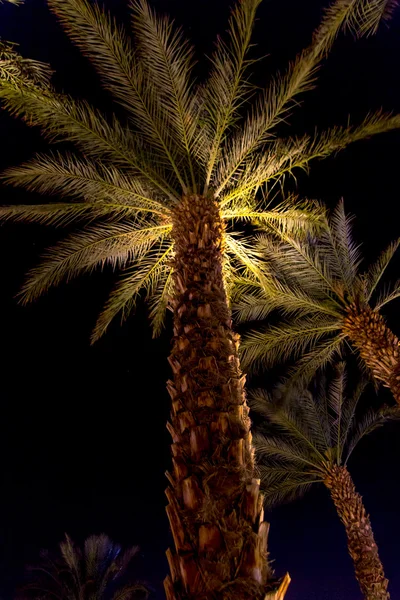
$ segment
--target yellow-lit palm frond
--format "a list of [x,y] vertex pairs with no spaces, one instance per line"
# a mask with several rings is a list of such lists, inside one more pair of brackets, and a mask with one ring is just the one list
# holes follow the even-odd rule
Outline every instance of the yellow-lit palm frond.
[[[217,41],[208,77],[197,83],[193,77],[194,52],[188,42],[169,19],[156,16],[147,0],[130,0],[129,7],[133,21],[134,45],[128,33],[113,17],[88,0],[49,0],[49,5],[70,37],[96,68],[107,91],[125,111],[126,119],[109,118],[86,102],[57,92],[50,83],[51,70],[45,65],[20,57],[11,44],[0,45],[0,99],[10,112],[41,128],[49,141],[68,143],[75,151],[36,156],[30,163],[7,170],[5,180],[33,191],[59,197],[61,202],[0,208],[0,218],[63,226],[77,224],[81,227],[47,254],[42,265],[31,273],[22,296],[29,300],[63,279],[107,264],[122,269],[122,279],[112,294],[96,328],[95,337],[104,331],[119,310],[128,315],[142,289],[149,298],[155,330],[159,330],[172,288],[171,259],[173,254],[172,215],[183,194],[209,193],[219,200],[223,219],[227,222],[225,272],[228,291],[246,289],[243,281],[257,288],[260,299],[266,285],[262,258],[247,237],[248,228],[263,226],[284,237],[305,279],[313,272],[314,289],[321,275],[326,278],[324,292],[329,298],[310,298],[303,292],[284,291],[282,286],[268,283],[274,307],[307,318],[308,310],[322,311],[326,318],[336,318],[337,305],[324,270],[324,257],[299,249],[303,236],[316,234],[324,216],[321,206],[291,201],[275,208],[268,197],[267,182],[281,179],[296,168],[307,169],[311,159],[325,157],[362,138],[400,127],[399,117],[379,113],[366,118],[360,125],[333,128],[320,134],[277,139],[273,129],[288,113],[298,94],[312,87],[317,67],[341,29],[349,29],[357,36],[371,33],[394,5],[387,0],[337,0],[328,10],[308,49],[301,53],[283,76],[275,78],[259,96],[249,78],[251,37],[259,0],[239,0],[233,9],[226,39]],[[249,294],[242,301],[251,316]]]
[[239,282],[240,289],[234,296],[234,312],[239,319],[249,321],[264,319],[275,309],[286,319],[272,327],[251,331],[244,339],[242,345],[244,364],[257,369],[265,364],[271,365],[294,358],[298,361],[290,373],[295,377],[309,380],[317,370],[343,352],[346,336],[343,332],[343,323],[349,309],[354,304],[361,308],[367,306],[377,311],[400,296],[400,284],[396,283],[378,295],[379,286],[386,269],[399,246],[399,241],[392,243],[369,269],[363,270],[359,246],[353,239],[350,217],[345,213],[342,201],[331,215],[325,217],[325,227],[302,238],[279,229],[272,223],[268,226],[273,235],[261,235],[258,239],[258,257],[263,256],[261,268],[264,274],[263,283],[257,287],[252,281]]

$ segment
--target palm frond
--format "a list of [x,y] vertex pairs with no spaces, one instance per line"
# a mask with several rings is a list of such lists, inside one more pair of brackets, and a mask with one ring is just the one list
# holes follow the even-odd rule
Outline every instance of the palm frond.
[[400,412],[398,406],[394,407],[385,407],[378,411],[371,409],[355,424],[350,436],[346,450],[345,464],[346,464],[358,443],[367,435],[368,435],[380,427],[386,422],[390,420],[396,420],[400,419]]
[[345,336],[339,333],[341,327],[341,323],[337,322],[337,334],[330,336],[327,340],[323,340],[316,344],[312,350],[307,351],[295,365],[289,369],[287,385],[291,386],[308,385],[317,372],[320,372],[327,364],[331,364],[341,357]]
[[154,338],[160,335],[165,324],[166,314],[174,289],[172,268],[168,271],[166,270],[162,275],[150,299],[150,311],[149,316]]
[[72,40],[90,60],[99,73],[106,88],[127,111],[143,139],[149,144],[156,153],[156,158],[171,165],[178,182],[183,183],[178,166],[179,160],[176,150],[177,146],[173,143],[167,126],[154,98],[154,92],[148,80],[144,75],[141,63],[137,58],[128,36],[112,17],[97,5],[84,0],[50,0],[50,7],[60,20]]
[[[326,10],[323,20],[314,34],[311,46],[299,54],[295,61],[290,64],[285,74],[277,76],[259,98],[253,110],[250,111],[241,131],[233,138],[225,152],[225,160],[216,180],[217,196],[219,196],[235,175],[246,167],[246,164],[252,162],[251,156],[272,138],[272,131],[279,123],[287,118],[296,101],[297,96],[313,88],[319,63],[327,54],[341,29],[349,29],[358,37],[375,32],[381,20],[387,20],[397,2],[393,0],[379,0],[372,2],[368,0],[337,0]],[[269,176],[264,172],[262,179]]]
[[378,298],[377,302],[375,304],[374,310],[379,311],[386,305],[396,299],[400,297],[400,279],[391,286],[387,286],[386,290],[383,291]]
[[196,193],[197,187],[195,170],[192,158],[195,153],[196,133],[198,129],[199,115],[197,93],[191,81],[192,70],[194,64],[192,48],[184,38],[180,29],[174,29],[173,24],[167,17],[157,18],[148,4],[147,0],[131,0],[130,5],[133,12],[133,21],[134,29],[139,46],[141,64],[145,65],[146,71],[146,77],[151,83],[154,104],[158,105],[158,109],[165,122],[164,128],[168,131],[173,131],[172,137],[174,145],[180,148],[189,172],[184,178],[177,172],[183,190],[186,194],[189,186]]
[[257,460],[262,464],[266,460],[270,460],[283,461],[283,464],[286,464],[317,471],[320,469],[319,461],[315,459],[315,455],[310,454],[304,446],[296,443],[288,436],[274,436],[270,435],[266,436],[256,432],[253,438],[254,444],[258,458]]
[[281,178],[285,173],[292,173],[296,167],[307,171],[309,163],[313,160],[326,158],[356,142],[370,137],[374,135],[391,131],[400,127],[400,115],[390,115],[380,111],[367,116],[362,123],[356,126],[349,125],[345,127],[333,127],[321,133],[317,133],[313,136],[308,135],[297,138],[289,138],[285,140],[278,140],[271,151],[274,157],[274,163],[266,170],[261,158],[259,168],[255,170],[250,184],[246,182],[242,187],[239,183],[235,193],[245,193],[249,187],[259,187],[271,179]]
[[121,321],[126,320],[134,308],[139,295],[144,290],[146,297],[151,297],[163,279],[165,271],[168,267],[169,260],[173,251],[173,247],[170,242],[166,240],[162,240],[159,245],[153,248],[145,254],[137,266],[129,269],[122,276],[109,298],[96,323],[92,336],[92,342],[97,341],[105,332],[114,318],[121,312]]
[[225,43],[222,39],[218,39],[215,51],[212,58],[212,70],[204,90],[203,110],[204,128],[209,140],[209,149],[206,167],[205,194],[210,183],[215,184],[215,170],[219,160],[224,160],[225,153],[223,147],[227,132],[237,120],[239,107],[247,100],[251,88],[245,76],[245,72],[249,62],[247,55],[250,45],[256,12],[261,0],[240,0],[233,9],[229,24],[229,42]]
[[323,315],[317,318],[297,318],[290,322],[271,327],[263,331],[250,331],[244,338],[241,347],[243,364],[246,368],[250,367],[255,370],[262,366],[273,365],[287,360],[291,357],[297,357],[305,352],[307,348],[313,348],[319,340],[332,333],[340,331],[340,325]]
[[288,503],[303,497],[314,483],[320,483],[323,479],[316,474],[307,472],[298,474],[289,470],[285,471],[281,474],[270,467],[261,465],[259,469],[263,489],[264,501],[265,506],[270,509],[284,503]]
[[[18,167],[10,168],[4,172],[3,177],[7,183],[43,194],[56,194],[62,197],[75,198],[92,205],[94,214],[98,211],[103,214],[105,210],[123,215],[129,214],[132,219],[141,214],[157,215],[161,218],[168,219],[170,214],[168,203],[165,198],[153,193],[136,177],[128,171],[122,171],[112,166],[107,166],[103,163],[92,161],[69,154],[62,154],[57,152],[46,155],[38,155],[31,161]],[[2,210],[2,214],[6,215],[6,211]]]
[[72,234],[52,248],[43,256],[42,261],[38,266],[31,270],[19,295],[24,303],[33,301],[52,287],[58,285],[63,281],[69,281],[78,275],[110,264],[113,268],[124,267],[133,261],[137,262],[147,256],[151,249],[156,244],[168,234],[170,226],[155,223],[151,226],[145,227],[139,227],[133,223],[104,223],[88,227],[81,231]]
[[32,125],[40,126],[44,134],[53,142],[63,140],[76,144],[81,151],[92,158],[104,162],[110,160],[114,165],[132,170],[135,175],[141,177],[145,184],[167,196],[174,202],[178,201],[177,195],[157,167],[144,161],[141,157],[143,150],[139,152],[129,131],[119,123],[114,116],[111,123],[98,111],[91,107],[84,101],[74,101],[70,96],[58,94],[49,89],[44,90],[28,85],[14,86],[3,79],[0,82],[0,96],[11,113],[18,115],[26,120]]
[[330,227],[327,229],[337,261],[340,278],[350,296],[355,300],[356,292],[356,283],[362,258],[358,245],[353,240],[351,223],[353,218],[348,216],[344,210],[344,203],[340,200],[333,213],[330,222]]
[[383,251],[374,264],[370,266],[364,276],[366,284],[366,299],[368,303],[380,282],[387,268],[398,248],[400,244],[400,238],[393,242]]
[[24,58],[16,52],[14,44],[0,39],[0,79],[12,85],[19,85],[21,81],[26,85],[37,86],[41,88],[46,88],[49,86],[51,77],[53,72],[47,64],[30,59]]

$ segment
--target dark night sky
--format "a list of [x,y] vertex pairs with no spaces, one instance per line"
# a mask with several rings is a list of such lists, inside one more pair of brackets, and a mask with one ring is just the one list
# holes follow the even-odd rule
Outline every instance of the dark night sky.
[[[35,562],[40,548],[54,548],[66,531],[79,541],[91,533],[104,531],[120,542],[141,544],[140,570],[157,588],[157,597],[162,597],[160,583],[166,571],[164,552],[170,540],[164,509],[165,470],[169,464],[168,437],[164,428],[169,406],[163,382],[168,376],[167,359],[170,329],[158,340],[152,342],[144,307],[121,329],[117,322],[97,346],[89,347],[89,335],[97,313],[111,286],[112,273],[99,274],[60,288],[35,305],[22,309],[14,299],[26,270],[36,262],[41,250],[58,238],[56,232],[35,227],[7,225],[0,229],[1,309],[2,330],[0,452],[0,597],[9,600],[27,562]],[[271,515],[270,551],[279,575],[288,569],[294,579],[286,600],[357,600],[361,598],[347,553],[344,533],[324,489],[316,489],[300,502],[280,508]],[[320,88],[306,97],[303,108],[294,120],[298,133],[327,125],[344,123],[349,113],[357,120],[370,110],[381,108],[400,111],[400,8],[389,30],[384,28],[376,37],[357,42],[342,37],[322,70]],[[333,159],[315,164],[310,176],[298,177],[299,193],[324,200],[331,206],[343,195],[348,209],[357,214],[356,231],[363,241],[366,257],[373,257],[385,244],[398,235],[398,189],[400,133],[393,133],[355,145]],[[400,432],[394,425],[375,434],[358,446],[349,467],[368,508],[394,599],[400,597],[400,527],[398,462],[400,455]],[[20,43],[23,54],[50,62],[57,71],[56,81],[62,88],[88,98],[103,108],[110,106],[83,58],[70,46],[40,0],[27,0],[25,7],[0,6],[0,36]],[[321,0],[263,0],[255,33],[260,55],[270,54],[256,69],[260,84],[307,43],[325,2]],[[213,36],[225,28],[230,0],[159,0],[153,4],[176,17],[196,43],[200,55],[210,53]],[[45,146],[39,134],[1,113],[1,167],[17,164]],[[0,192],[4,203],[32,201],[32,196],[4,188]],[[108,0],[120,19],[126,19],[123,0]],[[394,331],[400,332],[396,305],[387,316]],[[398,260],[391,273],[396,277],[400,264]]]

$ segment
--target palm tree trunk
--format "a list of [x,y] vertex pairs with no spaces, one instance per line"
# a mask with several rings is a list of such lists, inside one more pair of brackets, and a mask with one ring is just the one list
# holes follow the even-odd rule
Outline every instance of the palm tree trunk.
[[195,600],[262,599],[267,593],[268,568],[266,546],[268,527],[263,521],[262,496],[259,491],[259,480],[254,478],[254,459],[247,406],[244,391],[244,379],[240,370],[238,355],[239,338],[232,330],[223,274],[224,228],[217,203],[209,197],[189,196],[182,199],[173,217],[174,261],[174,279],[175,291],[173,300],[174,326],[173,348],[169,360],[174,377],[167,385],[172,401],[171,423],[167,425],[172,437],[173,472],[167,475],[170,483],[166,493],[169,502],[167,510],[176,551],[167,550],[170,572],[165,582],[167,600]]
[[365,600],[388,600],[390,596],[387,590],[388,581],[385,577],[383,567],[378,554],[378,549],[373,534],[369,517],[364,508],[361,496],[357,493],[349,472],[345,466],[335,466],[330,469],[328,477],[325,481],[325,485],[329,489],[340,519],[345,527],[348,543],[348,550],[354,564],[355,574]]
[[390,389],[396,402],[400,404],[400,355],[399,340],[388,327],[382,315],[368,307],[359,308],[353,304],[348,311],[344,324],[343,331],[358,350],[365,363],[371,370],[376,380],[380,381]]

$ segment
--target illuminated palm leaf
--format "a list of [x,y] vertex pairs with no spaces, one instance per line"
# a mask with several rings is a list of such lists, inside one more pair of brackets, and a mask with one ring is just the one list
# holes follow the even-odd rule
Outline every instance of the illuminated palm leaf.
[[[337,127],[313,136],[276,139],[275,126],[293,110],[299,94],[315,85],[316,71],[340,31],[348,29],[358,37],[375,31],[380,21],[388,17],[395,3],[387,0],[338,0],[325,12],[321,25],[314,34],[310,47],[300,53],[284,74],[276,77],[260,92],[249,80],[251,36],[260,0],[240,0],[233,9],[226,38],[217,40],[208,78],[198,84],[193,77],[194,51],[170,19],[157,17],[146,0],[131,0],[129,4],[135,40],[134,46],[128,33],[113,17],[88,0],[49,0],[49,6],[68,34],[96,69],[107,92],[125,110],[126,121],[109,118],[86,102],[55,91],[50,82],[51,70],[45,65],[20,57],[13,46],[2,42],[0,49],[0,96],[6,109],[40,128],[51,142],[67,142],[79,152],[41,154],[25,165],[9,169],[5,176],[6,181],[39,193],[58,196],[62,201],[39,205],[1,207],[0,218],[63,226],[83,223],[83,227],[45,255],[43,265],[32,271],[21,296],[28,301],[64,279],[108,264],[122,271],[122,281],[113,292],[96,329],[95,339],[119,310],[128,315],[142,287],[149,297],[154,328],[159,332],[172,288],[171,261],[166,259],[156,268],[159,244],[165,257],[173,257],[172,218],[183,194],[212,194],[220,203],[222,215],[227,224],[225,273],[228,292],[241,287],[235,284],[247,278],[253,286],[265,285],[260,256],[236,225],[264,226],[290,236],[315,227],[324,219],[320,206],[290,201],[274,208],[267,197],[267,184],[298,168],[307,169],[311,160],[327,156],[355,141],[400,126],[400,117],[379,113],[367,116],[361,124]],[[280,289],[270,307],[282,308],[289,314],[324,309],[326,316],[334,319],[336,314],[325,299],[311,300],[299,292],[296,297]],[[244,296],[243,303],[253,302]]]

